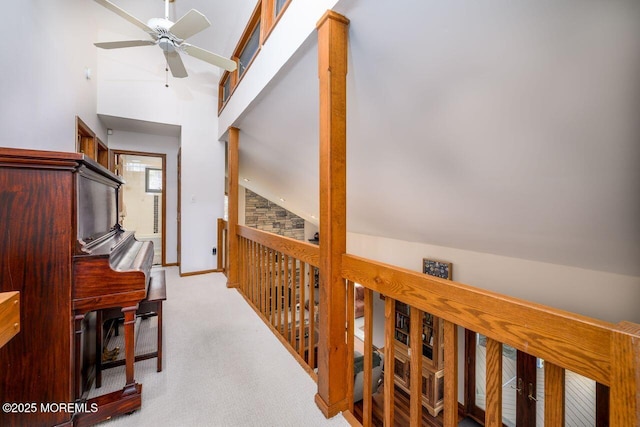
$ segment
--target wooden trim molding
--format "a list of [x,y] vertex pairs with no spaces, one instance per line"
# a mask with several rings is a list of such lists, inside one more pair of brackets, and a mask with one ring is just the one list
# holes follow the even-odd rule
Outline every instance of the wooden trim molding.
[[185,277],[199,275],[212,273],[219,272],[217,269],[210,269],[208,270],[203,270],[199,271],[187,272],[186,273],[180,272],[179,275],[181,277]]

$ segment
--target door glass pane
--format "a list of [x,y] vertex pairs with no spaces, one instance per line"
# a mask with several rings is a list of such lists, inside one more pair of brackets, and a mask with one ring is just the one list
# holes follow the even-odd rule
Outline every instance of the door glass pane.
[[544,368],[544,360],[537,357],[536,362],[536,376],[537,386],[535,395],[537,400],[535,404],[536,406],[536,427],[544,427],[544,389],[545,385]]
[[565,427],[596,426],[596,382],[592,380],[570,371],[565,371]]

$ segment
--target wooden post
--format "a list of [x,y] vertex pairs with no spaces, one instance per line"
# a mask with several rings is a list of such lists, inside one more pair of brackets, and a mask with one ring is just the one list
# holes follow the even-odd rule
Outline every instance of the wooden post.
[[640,325],[628,322],[621,322],[618,326],[617,331],[613,332],[611,343],[611,362],[610,403],[610,426],[640,426]]
[[238,222],[238,179],[239,157],[238,153],[239,141],[239,129],[231,126],[229,129],[228,154],[228,178],[229,182],[228,195],[228,230],[227,234],[228,244],[228,252],[227,257],[228,261],[227,284],[228,289],[238,287],[239,259],[237,228]]
[[320,258],[318,370],[318,390],[315,401],[325,416],[329,418],[348,408],[347,381],[354,381],[346,376],[348,359],[345,340],[346,322],[346,288],[341,269],[341,258],[346,252],[346,81],[347,65],[348,19],[332,11],[328,11],[317,23],[318,40],[319,103],[320,185],[320,240],[319,244]]

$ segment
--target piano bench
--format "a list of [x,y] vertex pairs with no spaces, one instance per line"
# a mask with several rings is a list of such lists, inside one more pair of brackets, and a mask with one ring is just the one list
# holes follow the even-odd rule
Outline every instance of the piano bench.
[[[162,348],[163,324],[162,307],[163,303],[166,299],[166,293],[165,270],[160,270],[151,272],[150,282],[148,286],[147,297],[141,301],[136,312],[136,317],[148,317],[157,315],[157,347],[156,351],[135,356],[135,362],[157,357],[157,372],[162,372]],[[118,319],[123,317],[120,308],[110,308],[97,311],[98,315],[96,325],[98,342],[96,370],[96,388],[101,387],[101,370],[124,365],[126,360],[122,359],[106,362],[102,362],[102,330],[104,322],[111,319]]]

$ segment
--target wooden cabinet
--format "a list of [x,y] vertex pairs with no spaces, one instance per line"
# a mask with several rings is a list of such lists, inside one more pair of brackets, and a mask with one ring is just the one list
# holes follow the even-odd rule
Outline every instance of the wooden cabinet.
[[[443,407],[443,397],[444,392],[443,385],[444,379],[443,362],[444,350],[442,321],[429,313],[423,313],[422,326],[422,339],[421,346],[423,358],[422,365],[422,403],[432,416],[437,416]],[[394,372],[396,385],[410,394],[410,368],[409,341],[410,307],[403,303],[397,301],[395,316],[395,365]]]
[[76,151],[83,154],[89,158],[95,161],[107,169],[109,168],[109,153],[108,148],[84,122],[76,115]]

